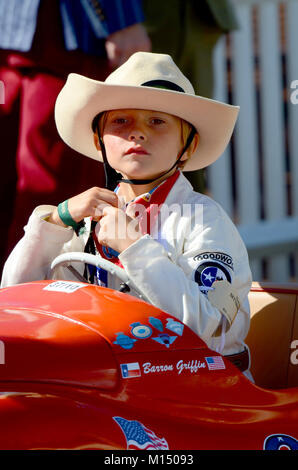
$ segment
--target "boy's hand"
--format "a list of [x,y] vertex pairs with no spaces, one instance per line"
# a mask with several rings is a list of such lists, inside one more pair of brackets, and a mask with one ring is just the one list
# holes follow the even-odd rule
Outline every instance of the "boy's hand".
[[[103,245],[108,246],[120,253],[133,243],[143,235],[139,228],[139,223],[138,219],[131,218],[120,208],[122,203],[114,192],[103,188],[94,187],[68,200],[68,209],[73,220],[79,222],[86,217],[91,217],[95,220],[99,221],[95,231],[99,241]],[[65,225],[60,218],[56,208],[47,221],[65,227]]]
[[[114,192],[104,188],[94,187],[82,193],[69,199],[68,202],[68,209],[74,221],[79,222],[86,217],[91,217],[95,220],[99,220],[102,215],[103,208],[107,206],[114,207],[120,207],[120,200]],[[60,218],[56,208],[47,221],[66,227]]]
[[96,235],[100,244],[110,247],[120,253],[130,246],[130,245],[143,236],[139,227],[139,221],[130,217],[122,210],[114,206],[106,205],[103,210],[103,214],[98,223],[95,230]]

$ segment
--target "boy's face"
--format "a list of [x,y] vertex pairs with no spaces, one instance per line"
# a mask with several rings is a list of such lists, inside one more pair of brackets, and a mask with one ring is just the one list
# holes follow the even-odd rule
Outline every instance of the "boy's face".
[[[168,170],[174,163],[177,159],[182,147],[181,120],[175,116],[157,111],[140,110],[130,109],[114,110],[107,113],[104,129],[102,135],[106,150],[109,163],[113,168],[127,178],[152,178]],[[182,160],[188,157],[183,155]]]

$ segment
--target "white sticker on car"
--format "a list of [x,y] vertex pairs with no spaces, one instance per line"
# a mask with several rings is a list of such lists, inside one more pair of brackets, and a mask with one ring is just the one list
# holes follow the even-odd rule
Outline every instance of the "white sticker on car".
[[45,290],[54,291],[68,293],[72,293],[81,288],[86,287],[86,285],[82,283],[79,283],[67,281],[54,281],[53,283],[49,284],[45,287],[42,289]]

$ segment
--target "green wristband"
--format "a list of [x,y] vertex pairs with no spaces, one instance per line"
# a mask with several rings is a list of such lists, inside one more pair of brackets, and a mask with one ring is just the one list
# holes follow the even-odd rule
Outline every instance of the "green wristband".
[[73,227],[75,229],[77,229],[79,225],[71,216],[71,215],[68,209],[68,200],[65,200],[65,201],[59,204],[58,207],[58,213],[60,218],[65,225]]

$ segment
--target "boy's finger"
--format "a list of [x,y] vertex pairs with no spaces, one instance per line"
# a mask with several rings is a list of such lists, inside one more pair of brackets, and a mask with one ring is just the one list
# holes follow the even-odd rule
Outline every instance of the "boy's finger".
[[106,204],[102,209],[102,215],[105,216],[109,214],[115,214],[115,213],[117,210],[118,209],[110,205]]
[[109,190],[104,188],[97,188],[97,190],[96,195],[98,199],[111,205],[115,207],[121,207],[122,205],[122,203],[117,194],[112,191]]
[[104,209],[108,207],[113,208],[114,206],[103,201],[102,201],[95,207],[93,216],[94,220],[99,220],[104,214]]

